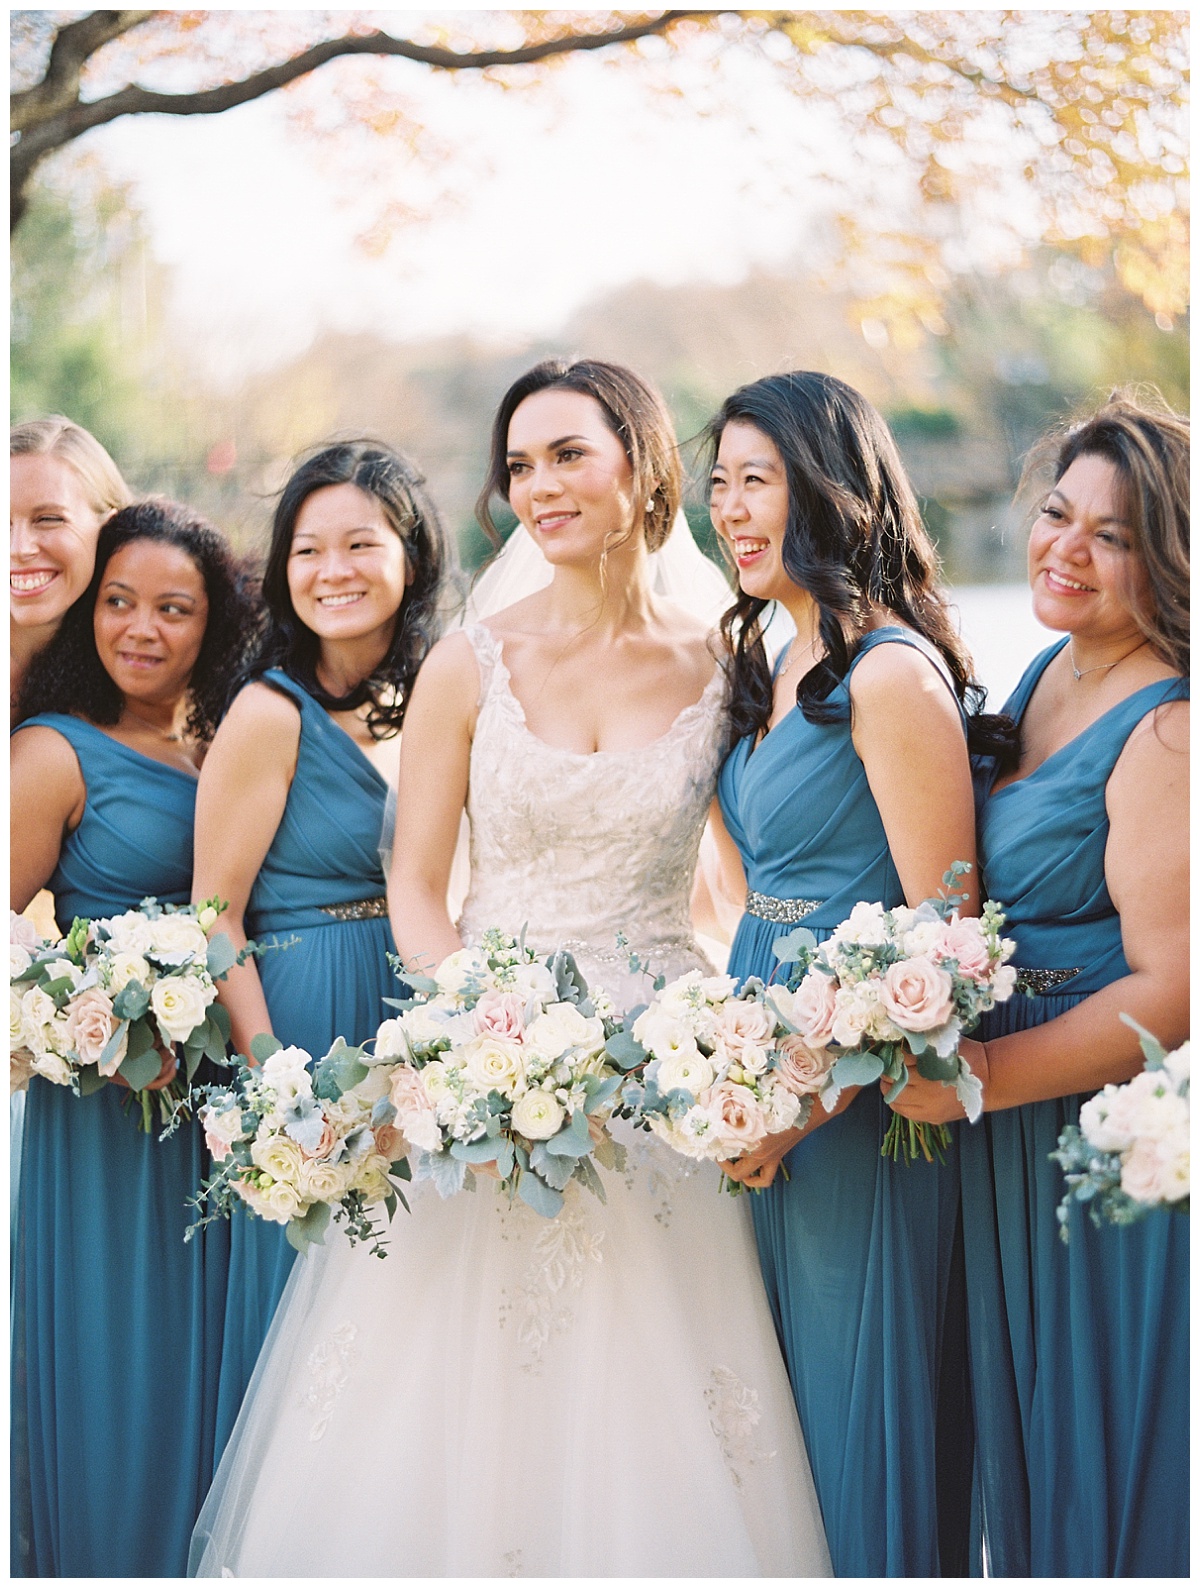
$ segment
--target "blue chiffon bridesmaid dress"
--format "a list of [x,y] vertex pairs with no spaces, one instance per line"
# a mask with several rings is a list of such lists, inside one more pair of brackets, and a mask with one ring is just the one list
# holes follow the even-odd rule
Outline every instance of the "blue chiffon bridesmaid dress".
[[[958,1575],[966,1570],[971,1456],[956,1144],[944,1163],[894,1163],[879,1153],[890,1116],[877,1085],[862,1089],[847,1108],[790,1151],[772,1186],[750,1198],[764,1277],[803,1428],[836,1576]],[[741,852],[751,892],[729,956],[730,974],[769,979],[778,968],[772,944],[800,921],[823,941],[859,901],[905,902],[883,826],[849,731],[849,681],[854,667],[875,645],[903,642],[926,654],[953,687],[936,648],[904,627],[891,626],[868,633],[829,702],[843,707],[843,721],[814,725],[795,707],[756,746],[750,737],[736,744],[720,773],[719,794],[725,821]]]
[[[1066,1188],[1062,1171],[1049,1157],[1065,1124],[1077,1122],[1082,1096],[1070,1096],[991,1113],[960,1134],[970,1336],[977,1430],[977,1470],[990,1576],[1184,1576],[1188,1575],[1189,1327],[1188,1219],[1162,1210],[1129,1227],[1094,1227],[1079,1203],[1072,1203],[1068,1245],[1061,1242],[1055,1210]],[[1003,903],[1031,997],[1017,995],[987,1016],[978,1035],[989,1039],[1049,1021],[1129,971],[1122,950],[1120,920],[1105,886],[1106,784],[1132,729],[1160,704],[1190,695],[1187,680],[1164,680],[1134,692],[1022,779],[991,792],[994,768],[981,768],[980,858],[987,894]],[[1004,709],[1019,721],[1058,644],[1036,658]]]
[[[13,1260],[12,1411],[12,1571],[17,1577],[172,1577],[185,1573],[190,1532],[213,1474],[217,1382],[228,1258],[228,1230],[213,1226],[185,1245],[186,1201],[210,1169],[199,1126],[188,1121],[165,1141],[141,1132],[120,1105],[128,1093],[112,1084],[85,1098],[35,1076],[29,1085]],[[134,908],[147,896],[182,905],[190,898],[195,779],[185,772],[146,757],[78,718],[46,713],[21,726],[50,726],[68,740],[77,755],[88,793],[83,819],[66,839],[50,887],[64,932],[75,916],[104,917]]]
[[[284,1045],[300,1046],[317,1059],[339,1035],[352,1045],[373,1037],[380,1023],[393,1012],[382,1000],[404,993],[385,955],[396,950],[386,912],[385,884],[379,850],[387,793],[387,783],[351,738],[303,688],[280,669],[270,669],[262,679],[295,701],[302,715],[298,759],[283,816],[251,892],[246,917],[247,933],[259,943],[289,945],[271,949],[256,960],[274,1033]],[[232,1248],[217,1422],[218,1457],[227,1441],[296,1254],[286,1240],[282,1226],[236,1211],[232,1220]]]

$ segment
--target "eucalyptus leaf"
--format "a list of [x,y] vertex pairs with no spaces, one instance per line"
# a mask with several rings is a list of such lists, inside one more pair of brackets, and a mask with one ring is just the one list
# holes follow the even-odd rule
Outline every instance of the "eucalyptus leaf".
[[839,1087],[868,1085],[879,1079],[884,1070],[884,1061],[875,1053],[852,1052],[839,1058],[832,1067],[831,1073]]
[[626,1030],[621,1030],[609,1037],[605,1044],[605,1050],[614,1063],[621,1069],[627,1071],[645,1061],[648,1055],[646,1049]]
[[108,1084],[108,1078],[102,1074],[96,1066],[89,1065],[81,1068],[78,1072],[79,1092],[80,1096],[89,1096]]
[[285,1235],[288,1242],[300,1255],[306,1255],[311,1244],[323,1244],[324,1236],[332,1217],[332,1208],[328,1203],[315,1202],[302,1217],[293,1219],[285,1226]]
[[157,1049],[149,1048],[140,1053],[132,1056],[127,1055],[119,1067],[118,1072],[134,1091],[142,1090],[159,1077],[162,1061]]
[[283,1046],[282,1042],[274,1035],[270,1033],[259,1033],[252,1038],[250,1044],[251,1055],[260,1066],[274,1053],[280,1050]]
[[[580,1110],[575,1113],[566,1127],[544,1144],[547,1152],[553,1155],[574,1158],[582,1157],[590,1152],[593,1144],[584,1112]],[[531,1153],[531,1166],[533,1166],[533,1157]]]
[[328,1054],[318,1061],[313,1070],[313,1093],[319,1099],[336,1100],[368,1076],[368,1068],[362,1061],[361,1049],[347,1045],[342,1037],[338,1037]]
[[[128,1021],[123,1021],[107,1042],[98,1061],[97,1070],[107,1066],[116,1056],[122,1045],[122,1040],[128,1030]],[[85,1067],[81,1074],[86,1074],[89,1067]]]
[[916,1067],[920,1075],[925,1079],[949,1084],[954,1082],[959,1072],[959,1061],[957,1056],[941,1057],[933,1049],[927,1049],[918,1056]]
[[389,1166],[389,1173],[403,1180],[412,1181],[412,1170],[408,1157],[403,1157],[392,1162]]
[[206,967],[209,974],[214,980],[222,979],[239,961],[239,955],[228,935],[222,932],[216,934],[209,939],[206,960]]
[[908,1067],[906,1066],[891,1088],[885,1095],[885,1100],[888,1105],[892,1105],[905,1089],[909,1083],[909,1074]]
[[817,939],[811,929],[798,925],[790,932],[774,941],[772,950],[776,958],[783,964],[794,963],[806,958],[817,949]]
[[624,1077],[619,1075],[604,1078],[593,1076],[586,1076],[583,1083],[588,1096],[584,1112],[590,1115],[594,1113],[618,1091],[623,1083]]
[[554,1218],[562,1208],[564,1200],[562,1193],[552,1189],[533,1172],[522,1174],[517,1186],[518,1194],[534,1211],[546,1218]]
[[[150,1050],[156,1050],[157,1033],[149,1020],[142,1019],[130,1022],[125,1058],[137,1057]],[[161,1056],[158,1061],[161,1068]]]
[[449,1153],[455,1159],[467,1164],[496,1162],[502,1137],[486,1137],[481,1140],[468,1143],[457,1141],[451,1143]]

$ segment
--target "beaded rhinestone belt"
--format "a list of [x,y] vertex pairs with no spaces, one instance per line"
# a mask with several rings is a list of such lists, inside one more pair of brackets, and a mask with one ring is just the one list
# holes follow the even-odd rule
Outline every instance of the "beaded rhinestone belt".
[[1049,993],[1069,980],[1081,974],[1084,967],[1076,967],[1068,969],[1022,968],[1017,969],[1016,986],[1019,991],[1037,995],[1043,995]]
[[775,923],[794,924],[819,908],[825,901],[806,899],[779,899],[750,890],[747,894],[745,907],[746,913]]
[[388,912],[386,896],[378,896],[373,898],[333,905],[316,907],[323,913],[338,921],[362,920],[386,917]]

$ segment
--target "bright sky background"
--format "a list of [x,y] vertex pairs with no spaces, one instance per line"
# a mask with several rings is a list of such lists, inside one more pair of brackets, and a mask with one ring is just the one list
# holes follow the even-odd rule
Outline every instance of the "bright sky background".
[[[217,373],[231,375],[293,355],[321,328],[370,329],[405,339],[467,332],[503,341],[554,330],[579,303],[639,276],[667,284],[693,279],[736,281],[756,264],[775,266],[806,255],[828,200],[828,187],[814,174],[816,147],[826,170],[848,158],[811,111],[799,105],[764,61],[727,49],[720,64],[720,83],[739,112],[696,113],[711,96],[707,69],[697,62],[689,101],[648,92],[638,62],[617,70],[597,56],[572,57],[537,93],[500,89],[464,75],[452,83],[410,63],[388,61],[372,68],[396,84],[448,151],[441,181],[414,167],[401,148],[376,136],[346,135],[321,143],[293,126],[286,96],[275,95],[218,117],[128,117],[85,140],[112,175],[129,182],[149,224],[154,251],[173,270],[177,312]],[[379,258],[354,242],[393,200],[426,206],[427,216],[402,228]],[[331,88],[337,62],[311,77],[307,92]]]

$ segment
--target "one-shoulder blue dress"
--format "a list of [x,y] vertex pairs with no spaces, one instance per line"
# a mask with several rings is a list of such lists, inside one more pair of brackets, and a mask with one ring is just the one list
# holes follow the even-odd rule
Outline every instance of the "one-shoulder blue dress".
[[[403,993],[385,955],[396,952],[386,912],[385,884],[379,850],[387,793],[387,783],[351,738],[301,686],[281,670],[270,669],[262,679],[295,701],[302,715],[298,759],[283,816],[251,892],[246,917],[247,934],[259,943],[292,945],[271,949],[256,961],[274,1033],[284,1045],[297,1045],[319,1059],[339,1035],[352,1045],[367,1040],[393,1011],[382,1000]],[[281,1226],[237,1210],[232,1220],[232,1253],[218,1404],[218,1456],[227,1441],[295,1256]]]
[[[1048,1158],[1064,1125],[1077,1122],[1082,1096],[1069,1096],[994,1112],[960,1134],[969,1318],[977,1427],[977,1468],[990,1576],[1186,1576],[1188,1572],[1189,1325],[1188,1219],[1162,1210],[1131,1226],[1095,1228],[1079,1203],[1072,1204],[1068,1245],[1060,1240],[1055,1210],[1066,1189],[1062,1169]],[[1015,996],[986,1017],[979,1035],[992,1038],[1049,1021],[1129,971],[1122,949],[1120,920],[1105,885],[1106,784],[1133,728],[1160,704],[1190,695],[1186,679],[1148,684],[1116,705],[1027,776],[991,793],[995,767],[981,767],[980,860],[987,894],[1003,903],[1017,950],[1013,964],[1042,974],[1031,979],[1048,989],[1031,997]],[[1059,644],[1037,656],[1004,709],[1018,721]]]
[[[946,1163],[897,1164],[879,1155],[890,1116],[878,1086],[862,1088],[849,1107],[791,1150],[771,1187],[751,1198],[762,1269],[803,1428],[836,1576],[927,1576],[965,1571],[969,1528],[971,1437],[963,1308],[957,1146],[950,1146]],[[875,645],[903,642],[927,655],[952,688],[944,662],[934,647],[905,627],[891,626],[869,632],[828,702],[842,708],[842,721],[814,725],[795,707],[756,745],[750,737],[736,744],[720,773],[719,792],[724,819],[743,857],[749,890],[770,900],[816,902],[802,923],[823,941],[859,901],[905,902],[879,813],[850,737],[849,684],[854,667]],[[755,914],[752,896],[732,944],[729,973],[768,978],[778,970],[772,944],[791,927]]]
[[[185,1572],[190,1533],[213,1474],[216,1397],[228,1256],[228,1230],[211,1226],[186,1245],[187,1200],[210,1169],[197,1122],[185,1122],[166,1142],[141,1132],[120,1106],[127,1092],[111,1084],[86,1098],[34,1076],[29,1085],[13,1265],[12,1406],[12,1568],[14,1575],[56,1577],[172,1577]],[[147,896],[182,905],[190,899],[195,778],[136,752],[84,720],[46,713],[21,725],[53,727],[74,747],[87,789],[85,809],[50,882],[60,928],[68,929],[74,916],[104,917],[135,907]]]

